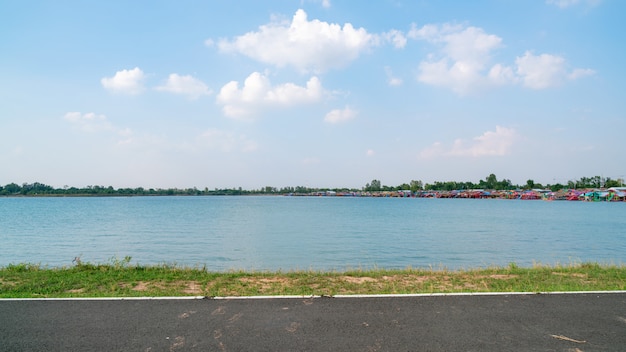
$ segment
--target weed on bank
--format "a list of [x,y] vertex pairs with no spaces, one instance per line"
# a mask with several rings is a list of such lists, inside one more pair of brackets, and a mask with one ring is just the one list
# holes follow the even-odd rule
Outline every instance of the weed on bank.
[[566,265],[537,265],[527,268],[511,264],[507,266],[465,270],[419,269],[388,270],[384,269],[335,271],[328,272],[318,271],[259,272],[243,271],[213,272],[201,267],[184,267],[166,264],[146,266],[130,264],[130,258],[115,260],[107,264],[78,264],[70,267],[52,268],[34,264],[13,264],[0,268],[0,298],[63,298],[74,297],[207,296],[308,295],[397,294],[478,292],[541,292],[626,290],[626,265],[603,265],[596,263],[585,263]]

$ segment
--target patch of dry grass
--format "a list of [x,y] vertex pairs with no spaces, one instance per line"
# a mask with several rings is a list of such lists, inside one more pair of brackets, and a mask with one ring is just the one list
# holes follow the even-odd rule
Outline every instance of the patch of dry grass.
[[537,292],[560,291],[626,290],[626,266],[604,266],[592,263],[585,263],[570,266],[546,266],[536,265],[531,268],[522,268],[512,265],[508,267],[453,271],[408,269],[402,270],[386,270],[382,269],[333,272],[296,271],[283,273],[234,271],[230,272],[209,272],[204,269],[169,266],[91,265],[83,264],[68,268],[44,268],[28,265],[10,266],[0,269],[0,297],[88,297],[111,296],[217,296],[288,295],[321,295],[439,293],[462,292]]

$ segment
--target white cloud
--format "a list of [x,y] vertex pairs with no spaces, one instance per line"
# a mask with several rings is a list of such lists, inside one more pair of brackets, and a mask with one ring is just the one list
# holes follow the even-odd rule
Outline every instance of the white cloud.
[[440,26],[434,25],[426,25],[419,29],[414,25],[408,34],[408,38],[425,40],[439,47],[439,52],[429,54],[428,59],[421,62],[418,67],[418,81],[427,84],[447,88],[461,95],[486,88],[496,86],[517,84],[521,83],[524,87],[535,89],[542,89],[557,86],[567,79],[575,79],[594,74],[594,70],[586,69],[575,69],[571,72],[567,72],[566,61],[563,57],[548,54],[534,55],[528,51],[522,56],[516,58],[514,66],[491,62],[493,52],[501,46],[502,39],[497,36],[485,33],[481,28],[445,24]]
[[392,71],[390,67],[386,66],[384,69],[387,76],[387,81],[390,86],[399,86],[403,84],[403,80],[399,78],[393,76],[393,75]]
[[496,64],[489,70],[488,77],[489,82],[495,85],[504,85],[518,82],[519,78],[515,74],[515,73],[511,67],[504,66],[500,64]]
[[260,26],[258,31],[244,34],[235,38],[231,41],[225,40],[219,41],[218,46],[222,52],[236,52],[247,56],[255,60],[280,67],[291,66],[301,71],[308,71],[321,72],[330,69],[344,67],[357,58],[362,53],[377,43],[377,37],[370,34],[363,28],[356,29],[349,23],[342,25],[329,23],[317,20],[308,21],[306,12],[299,8],[293,17],[291,23],[276,21]]
[[316,4],[320,4],[323,8],[328,9],[332,6],[331,1],[332,0],[300,0],[300,6],[302,7],[305,2],[313,3]]
[[390,77],[388,81],[388,84],[391,86],[399,86],[403,84],[403,80],[399,78],[394,77]]
[[547,54],[535,55],[527,51],[524,56],[516,58],[517,74],[522,81],[524,86],[533,89],[543,89],[560,85],[567,79],[572,80],[591,75],[595,73],[592,69],[575,69],[571,72],[567,72],[565,59],[559,56]]
[[496,156],[502,156],[510,154],[511,147],[518,139],[518,135],[515,129],[497,126],[495,131],[487,131],[480,136],[474,138],[470,141],[459,139],[455,140],[451,147],[445,147],[442,143],[438,142],[420,152],[420,157],[424,159],[438,157],[473,157]]
[[349,120],[353,119],[357,116],[357,112],[348,107],[342,109],[335,109],[326,114],[324,121],[332,124],[349,121]]
[[140,94],[143,90],[143,81],[145,76],[142,70],[136,67],[134,69],[117,71],[113,77],[105,77],[101,79],[101,83],[105,89],[115,92],[130,94]]
[[375,151],[371,149],[368,149],[366,152],[366,156],[369,157],[371,157],[375,155]]
[[[493,68],[489,66],[491,59],[492,52],[501,46],[502,39],[495,35],[485,33],[481,28],[445,24],[441,26],[426,25],[419,29],[413,26],[408,35],[409,38],[425,40],[439,47],[441,52],[429,56],[428,60],[422,61],[419,65],[418,80],[423,83],[449,88],[460,94],[465,94],[476,88],[489,84],[492,77],[488,74]],[[502,80],[504,76],[497,76],[498,80]]]
[[385,39],[393,44],[395,48],[400,49],[405,47],[407,43],[407,37],[400,31],[394,29],[388,32],[383,34],[383,36]]
[[593,75],[595,74],[595,70],[589,69],[575,69],[570,73],[568,74],[567,78],[573,80],[584,77]]
[[204,95],[209,95],[213,93],[208,87],[208,86],[201,81],[189,75],[183,76],[174,73],[169,75],[168,79],[164,85],[156,87],[156,90],[185,95],[192,99],[196,99]]
[[234,133],[218,129],[209,129],[200,135],[199,140],[199,145],[212,149],[224,152],[232,152],[236,151],[241,152],[248,152],[255,151],[258,147],[257,143],[249,139],[244,135],[235,135]]
[[111,124],[107,119],[105,115],[99,115],[92,112],[83,114],[79,112],[67,112],[63,118],[79,128],[84,131],[91,132],[113,130],[113,126]]
[[278,108],[313,103],[321,100],[324,92],[320,81],[317,77],[311,77],[307,82],[305,87],[291,83],[287,83],[280,85],[272,86],[270,80],[264,75],[258,72],[254,72],[248,76],[244,82],[243,87],[239,88],[239,82],[235,81],[231,81],[222,87],[217,97],[218,104],[223,105],[223,111],[225,115],[232,117],[245,117],[253,114],[255,110],[267,108]]
[[547,54],[543,54],[536,56],[527,51],[524,56],[516,58],[517,70],[517,74],[521,77],[524,86],[534,89],[542,89],[561,84],[566,75],[564,66],[565,60],[561,57]]

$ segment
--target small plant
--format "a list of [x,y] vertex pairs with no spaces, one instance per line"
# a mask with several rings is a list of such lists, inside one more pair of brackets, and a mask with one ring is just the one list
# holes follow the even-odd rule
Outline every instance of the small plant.
[[579,266],[583,269],[592,270],[601,270],[602,268],[599,263],[588,262],[584,262]]
[[130,262],[133,258],[130,256],[126,256],[122,259],[117,258],[117,256],[112,256],[109,261],[112,267],[116,269],[121,269],[129,267]]
[[12,272],[20,273],[25,272],[38,271],[41,267],[38,265],[26,263],[21,263],[19,264],[9,264],[6,268],[7,271]]

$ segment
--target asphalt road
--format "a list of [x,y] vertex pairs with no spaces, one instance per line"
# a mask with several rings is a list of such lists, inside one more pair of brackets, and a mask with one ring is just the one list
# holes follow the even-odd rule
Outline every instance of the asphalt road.
[[588,293],[584,294],[486,295],[341,298],[204,299],[134,300],[0,300],[0,351],[569,351],[626,351],[626,293]]

